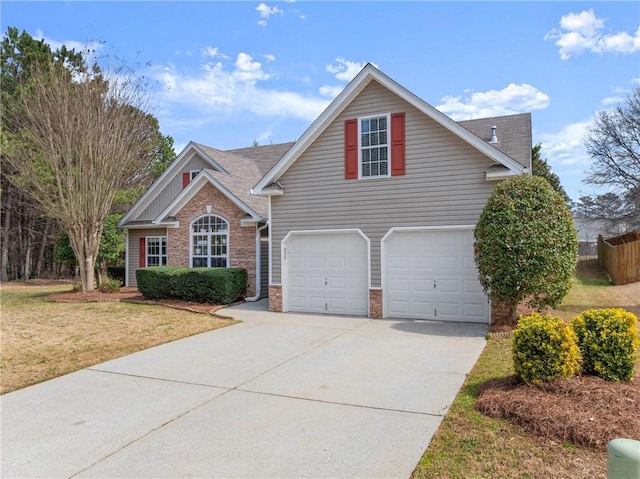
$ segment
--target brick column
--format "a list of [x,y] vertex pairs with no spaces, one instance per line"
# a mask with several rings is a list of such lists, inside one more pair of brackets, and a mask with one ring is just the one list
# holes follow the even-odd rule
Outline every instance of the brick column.
[[278,312],[282,312],[282,285],[269,285],[269,311]]
[[370,301],[369,310],[369,317],[374,318],[383,318],[382,289],[369,289],[369,303]]

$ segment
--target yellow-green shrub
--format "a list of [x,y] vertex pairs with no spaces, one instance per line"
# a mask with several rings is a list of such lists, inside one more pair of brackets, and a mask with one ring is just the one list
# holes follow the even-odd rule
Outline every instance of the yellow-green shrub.
[[571,377],[580,371],[581,358],[575,333],[564,321],[557,317],[535,313],[534,314],[520,318],[514,336],[512,350],[515,371],[519,378],[528,383],[541,383],[564,377]]
[[621,308],[609,308],[607,309],[594,309],[585,311],[572,320],[572,326],[576,334],[583,359],[583,373],[598,376],[610,381],[628,381],[633,377],[635,360],[637,359],[637,349],[640,343],[638,336],[637,316]]

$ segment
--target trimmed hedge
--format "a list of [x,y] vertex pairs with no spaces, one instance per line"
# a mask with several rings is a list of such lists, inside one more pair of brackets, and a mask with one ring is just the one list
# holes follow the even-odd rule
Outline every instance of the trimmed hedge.
[[637,350],[640,343],[638,336],[637,316],[621,308],[608,308],[606,309],[594,309],[585,311],[573,319],[571,324],[577,336],[583,359],[582,369],[585,374],[595,375],[609,381],[628,381],[633,377],[635,361],[638,355]]
[[559,318],[548,315],[534,314],[520,318],[517,328],[514,332],[512,351],[515,371],[519,378],[526,383],[538,383],[551,381],[560,378],[573,376],[580,371],[581,363],[581,358],[575,334],[571,327]]
[[143,296],[153,299],[166,299],[173,298],[187,301],[217,304],[230,304],[242,298],[246,294],[247,278],[247,273],[245,269],[237,268],[203,268],[171,267],[163,266],[138,269],[136,273],[138,288]]
[[185,271],[181,271],[175,278],[175,296],[183,300],[206,303],[219,304],[229,304],[234,302],[243,297],[246,291],[247,277],[246,269],[234,268],[197,268],[191,269],[187,268]]

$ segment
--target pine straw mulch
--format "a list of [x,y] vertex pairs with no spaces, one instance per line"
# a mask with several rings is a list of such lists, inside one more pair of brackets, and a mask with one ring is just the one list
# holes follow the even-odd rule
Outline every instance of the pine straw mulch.
[[131,303],[160,305],[176,309],[180,309],[203,314],[213,314],[217,311],[230,305],[216,305],[204,303],[189,302],[177,300],[164,299],[150,300],[141,295],[137,288],[133,287],[121,287],[118,292],[112,293],[105,293],[95,290],[90,292],[74,291],[67,291],[59,293],[55,293],[47,296],[45,300],[55,302],[83,303],[96,302],[127,302]]
[[482,385],[475,405],[479,411],[493,418],[502,418],[521,426],[531,434],[561,443],[568,442],[598,450],[605,450],[609,441],[616,438],[627,438],[640,440],[640,377],[636,376],[631,383],[608,382],[598,377],[586,376],[563,379],[537,385],[528,385],[521,382],[514,376],[490,380]]

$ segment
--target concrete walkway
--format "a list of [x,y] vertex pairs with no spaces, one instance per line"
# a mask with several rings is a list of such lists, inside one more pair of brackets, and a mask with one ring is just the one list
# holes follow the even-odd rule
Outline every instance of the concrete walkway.
[[486,326],[470,324],[268,313],[264,301],[239,305],[219,312],[244,321],[236,325],[166,344],[1,396],[1,478],[54,477],[238,477],[409,478],[485,343]]

